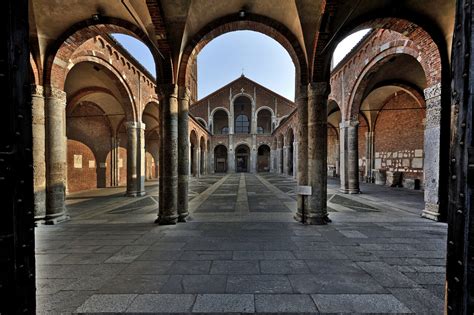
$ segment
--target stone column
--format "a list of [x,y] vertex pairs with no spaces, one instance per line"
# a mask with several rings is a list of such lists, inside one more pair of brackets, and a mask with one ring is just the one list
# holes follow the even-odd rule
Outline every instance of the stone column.
[[144,137],[145,125],[140,122],[126,122],[127,136],[127,196],[133,197],[145,195],[145,185],[144,187],[145,179],[145,150],[144,146],[145,142]]
[[181,213],[182,209],[178,209],[178,98],[177,100],[178,89],[176,85],[171,84],[167,85],[161,85],[157,87],[157,91],[160,97],[161,109],[160,122],[162,126],[162,133],[160,147],[161,174],[162,182],[160,182],[160,201],[158,217],[155,222],[162,225],[176,224],[178,217],[178,210],[181,217],[185,217],[186,213]]
[[297,179],[298,167],[298,142],[296,141],[294,141],[293,146],[293,178]]
[[341,165],[341,186],[340,191],[347,194],[360,194],[359,185],[358,149],[358,121],[353,120],[351,121],[344,121],[340,123],[340,141],[341,159],[340,157]]
[[282,172],[284,175],[288,175],[288,171],[289,155],[289,147],[286,145],[284,145],[282,149],[282,153],[283,157],[282,165],[283,169]]
[[327,104],[330,87],[328,82],[311,83],[308,87],[308,183],[312,188],[312,195],[308,197],[308,214],[307,223],[312,224],[325,224],[330,221],[328,217],[327,208],[327,114]]
[[[298,112],[299,127],[298,130],[298,168],[297,177],[298,185],[303,186],[308,184],[308,95],[307,86],[301,85],[296,92],[296,104]],[[308,202],[307,198],[297,194],[297,210],[294,217],[299,222],[306,221],[308,216]]]
[[186,218],[189,214],[188,209],[188,188],[190,160],[189,130],[188,126],[189,122],[189,114],[190,92],[186,87],[179,87],[179,95],[178,104],[179,108],[178,117],[178,187],[178,206],[179,212],[178,222],[185,222]]
[[201,150],[199,146],[197,146],[193,153],[194,155],[194,163],[195,177],[198,178],[200,177],[201,167],[200,169],[201,163]]
[[33,179],[34,191],[34,213],[35,221],[40,222],[44,220],[46,213],[46,175],[45,152],[45,100],[43,94],[43,87],[38,85],[32,85],[32,119],[33,151],[33,163],[34,175]]
[[422,213],[423,217],[434,220],[439,220],[439,175],[440,167],[439,163],[440,159],[440,133],[441,99],[441,84],[439,83],[424,90],[426,105],[426,113],[424,137],[424,159],[423,163],[424,179],[424,195],[425,207]]
[[366,181],[367,182],[371,183],[373,177],[372,170],[374,167],[374,131],[370,131],[365,133],[366,139],[366,167],[365,171]]
[[250,172],[253,173],[257,173],[257,143],[256,134],[252,134],[252,143],[250,153]]
[[275,153],[273,149],[270,149],[270,159],[269,164],[270,162],[269,168],[270,166],[270,171],[272,174],[275,170],[274,169],[274,161]]
[[69,219],[65,205],[65,197],[67,181],[67,145],[65,116],[66,100],[66,94],[64,91],[50,87],[46,89],[45,109],[46,123],[46,137],[47,141],[46,154],[46,207],[45,224],[55,224]]
[[340,176],[340,141],[338,140],[336,140],[336,166],[335,164],[336,170],[336,176]]
[[234,141],[233,133],[231,134],[229,134],[229,145],[228,149],[227,170],[228,173],[235,173],[235,160]]

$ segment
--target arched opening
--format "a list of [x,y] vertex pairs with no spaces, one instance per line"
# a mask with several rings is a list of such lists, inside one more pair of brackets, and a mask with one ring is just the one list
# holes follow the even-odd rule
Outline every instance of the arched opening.
[[252,115],[252,101],[248,97],[244,96],[239,96],[233,101],[234,111],[234,134],[249,134],[251,125],[250,122]]
[[207,153],[206,147],[206,143],[204,138],[203,135],[200,139],[200,175],[203,175],[207,173],[206,156],[206,151]]
[[257,171],[260,172],[269,172],[270,170],[270,151],[271,151],[269,146],[265,144],[259,146],[258,150],[257,163]]
[[250,162],[250,148],[245,144],[241,144],[236,147],[235,151],[236,165],[235,170],[236,168],[236,172],[249,172]]
[[277,172],[280,174],[284,174],[284,148],[283,150],[284,142],[284,138],[283,134],[279,134],[277,137]]
[[286,139],[286,165],[287,171],[286,169],[286,174],[290,176],[293,176],[294,172],[294,139],[294,134],[293,129],[290,128],[287,132]]
[[213,133],[213,134],[218,135],[222,134],[223,135],[228,134],[229,132],[229,117],[226,111],[222,109],[219,109],[214,112],[212,121]]
[[272,131],[272,113],[267,109],[262,109],[258,112],[257,117],[257,133],[260,134],[270,134]]
[[199,175],[199,165],[200,167],[199,158],[200,160],[199,151],[199,145],[198,138],[196,132],[192,129],[190,136],[190,172],[191,176],[198,177]]
[[214,149],[214,172],[217,173],[226,173],[227,171],[227,155],[228,155],[226,146],[222,145],[217,145]]
[[340,162],[340,151],[339,132],[339,128],[341,121],[341,112],[339,106],[336,101],[331,99],[328,103],[328,152],[327,157],[328,177],[335,177],[339,176]]
[[151,102],[146,105],[142,118],[142,121],[145,125],[145,179],[149,181],[158,179],[159,173],[159,147],[160,143],[159,126],[159,105],[155,102]]
[[[103,65],[92,62],[80,62],[70,69],[64,84],[64,89],[68,96],[66,110],[66,129],[68,158],[67,165],[68,174],[67,179],[68,192],[76,192],[89,189],[111,187],[120,185],[120,177],[116,170],[119,142],[116,136],[115,131],[126,116],[132,112],[130,103],[124,101],[128,94],[125,87],[116,80],[116,76],[112,71]],[[87,159],[88,151],[80,152],[77,142],[83,143],[94,152],[96,159]],[[79,160],[83,161],[80,166]],[[94,176],[89,174],[95,172]]]

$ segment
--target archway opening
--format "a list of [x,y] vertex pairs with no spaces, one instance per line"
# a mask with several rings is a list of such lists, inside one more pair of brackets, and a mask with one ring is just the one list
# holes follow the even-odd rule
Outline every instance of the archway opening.
[[229,133],[229,118],[227,112],[224,110],[220,109],[216,111],[215,110],[212,121],[213,130],[213,134],[218,135],[225,135]]
[[227,158],[228,154],[226,146],[222,145],[217,145],[214,149],[214,172],[217,173],[226,173],[227,171]]
[[250,149],[247,145],[243,144],[236,146],[235,152],[236,162],[236,167],[235,165],[236,172],[249,172],[250,162]]
[[234,120],[234,132],[237,134],[248,134],[251,132],[250,127],[250,122],[252,115],[252,101],[247,97],[243,96],[239,96],[233,101],[235,119]]
[[270,170],[270,153],[271,151],[269,146],[265,144],[259,146],[258,150],[257,163],[257,171],[260,172],[269,172]]
[[262,109],[258,112],[257,117],[257,133],[260,134],[270,134],[272,131],[272,113],[267,109]]

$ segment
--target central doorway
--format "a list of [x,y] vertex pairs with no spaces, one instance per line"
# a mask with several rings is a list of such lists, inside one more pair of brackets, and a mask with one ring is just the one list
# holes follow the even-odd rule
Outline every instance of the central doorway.
[[243,144],[240,145],[236,147],[236,171],[239,172],[248,172],[249,160],[249,154],[250,150],[248,146]]

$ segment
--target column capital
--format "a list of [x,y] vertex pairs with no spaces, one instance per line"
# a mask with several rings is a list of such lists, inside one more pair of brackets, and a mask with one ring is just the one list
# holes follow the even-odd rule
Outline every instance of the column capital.
[[359,121],[357,120],[342,120],[340,124],[340,128],[355,127],[357,127],[359,125]]
[[425,100],[429,100],[433,98],[440,97],[441,95],[441,83],[437,83],[437,84],[431,86],[425,89],[424,90],[424,94]]
[[45,96],[44,95],[44,90],[43,86],[34,84],[31,84],[31,92],[32,96],[41,97]]
[[172,97],[177,98],[178,92],[178,86],[175,84],[158,84],[155,89],[158,97],[160,101],[161,99],[168,97]]
[[131,121],[130,122],[126,122],[125,125],[127,129],[141,129],[145,130],[146,126],[143,122]]
[[308,84],[308,97],[317,96],[322,96],[327,97],[330,93],[330,83],[328,82],[312,82]]
[[184,86],[179,86],[178,89],[178,98],[181,100],[185,100],[189,101],[190,99],[191,94],[190,89]]
[[45,86],[47,87],[44,87],[44,93],[47,98],[54,98],[63,101],[66,105],[66,92],[57,88],[49,86]]

